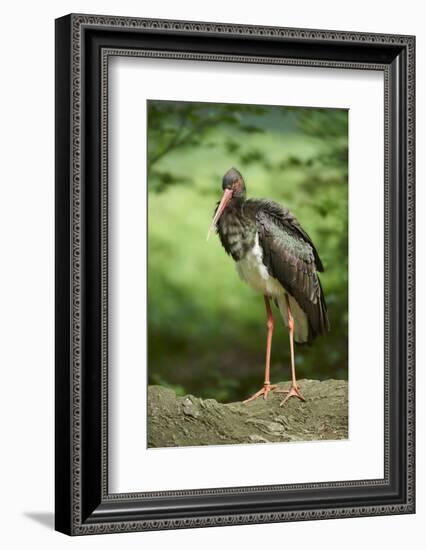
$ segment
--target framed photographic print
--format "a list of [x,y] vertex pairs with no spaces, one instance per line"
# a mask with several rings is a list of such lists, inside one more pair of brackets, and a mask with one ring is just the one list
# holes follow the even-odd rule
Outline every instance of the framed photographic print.
[[414,511],[414,141],[415,137],[414,36],[405,36],[72,14],[56,20],[56,530],[73,535],[410,513]]

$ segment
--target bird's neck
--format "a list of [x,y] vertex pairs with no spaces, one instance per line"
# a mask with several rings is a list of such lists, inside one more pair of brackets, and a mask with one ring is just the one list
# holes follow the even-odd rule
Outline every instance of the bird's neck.
[[236,195],[233,196],[229,203],[229,206],[236,208],[241,207],[244,202],[245,202],[246,198],[246,194],[245,192],[241,194],[236,196]]
[[246,211],[245,205],[246,203],[245,196],[238,196],[231,199],[219,220],[218,227],[219,236],[224,247],[227,253],[231,255],[236,262],[245,257],[246,253],[253,247],[255,240],[256,228],[255,219],[252,211]]

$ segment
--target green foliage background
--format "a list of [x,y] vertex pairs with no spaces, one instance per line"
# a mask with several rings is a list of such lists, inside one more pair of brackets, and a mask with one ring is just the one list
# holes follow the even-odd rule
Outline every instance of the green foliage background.
[[[309,345],[295,345],[298,378],[347,378],[348,284],[348,114],[346,110],[153,101],[148,101],[148,349],[149,383],[171,387],[179,394],[189,393],[226,402],[243,399],[261,387],[263,378],[266,325],[263,299],[239,280],[232,259],[226,255],[216,234],[206,243],[206,234],[217,202],[221,196],[221,183],[224,173],[232,166],[240,170],[246,182],[248,196],[272,199],[285,205],[295,214],[316,245],[325,268],[321,278],[329,311],[332,332]],[[290,376],[288,334],[276,309],[277,320],[272,349],[271,380],[276,381],[288,380]]]

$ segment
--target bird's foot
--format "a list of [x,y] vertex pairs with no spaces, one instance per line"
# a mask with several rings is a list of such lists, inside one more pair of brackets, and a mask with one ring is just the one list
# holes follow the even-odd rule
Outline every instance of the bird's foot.
[[269,392],[274,391],[277,386],[276,385],[272,385],[268,383],[263,384],[263,388],[254,394],[249,398],[243,401],[244,405],[245,404],[254,400],[262,396],[263,394],[263,398],[266,399]]
[[277,393],[282,393],[287,394],[283,401],[280,404],[280,406],[283,406],[292,396],[296,397],[305,403],[305,399],[300,392],[300,386],[296,384],[292,384],[289,390],[283,390],[279,389],[274,391]]

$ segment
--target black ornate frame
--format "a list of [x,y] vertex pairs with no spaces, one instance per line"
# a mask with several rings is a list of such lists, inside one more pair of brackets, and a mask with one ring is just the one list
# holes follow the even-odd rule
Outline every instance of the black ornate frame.
[[[414,497],[414,226],[415,40],[413,36],[386,35],[180,21],[154,20],[72,14],[56,20],[56,433],[56,530],[73,535],[362,516],[413,513],[415,509]],[[385,405],[384,478],[371,480],[145,493],[108,494],[107,461],[107,403],[108,397],[107,358],[107,127],[108,117],[107,88],[108,58],[115,55],[219,61],[365,69],[383,71],[385,80],[385,319]]]

